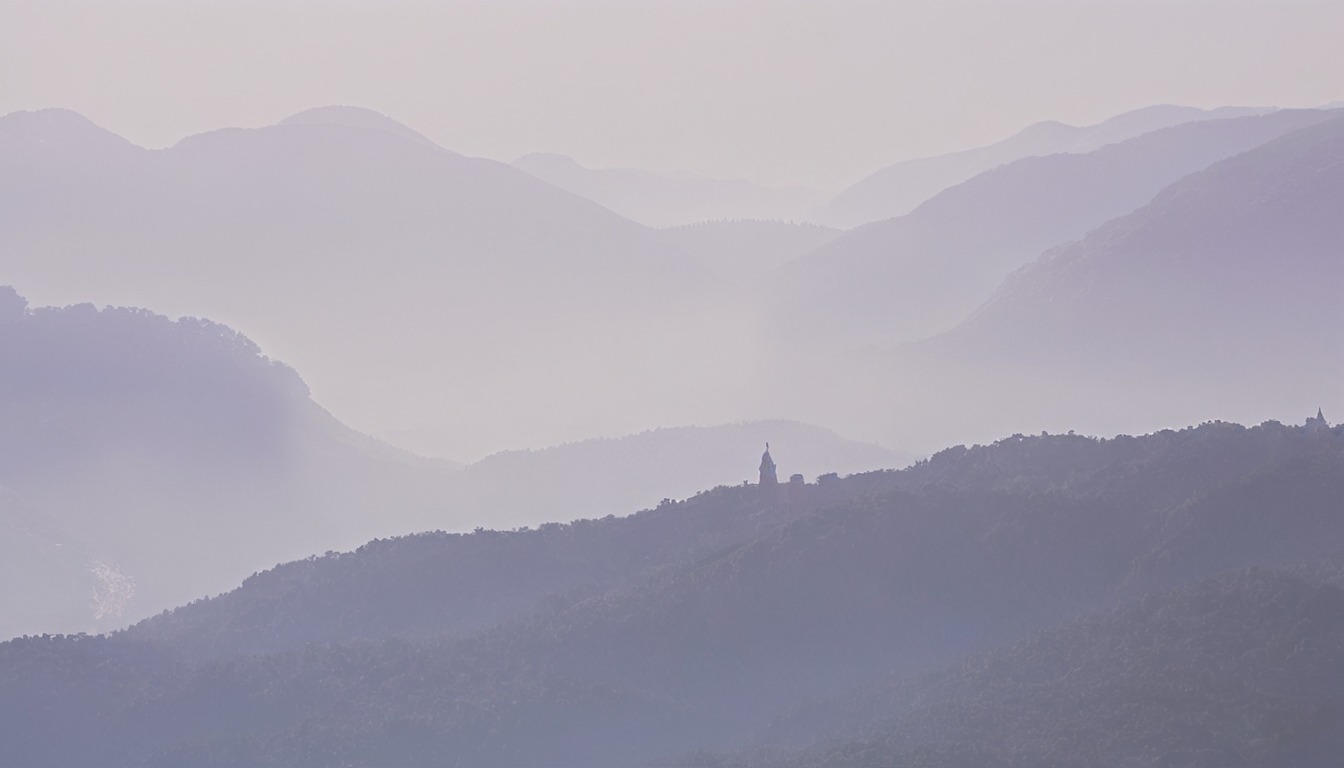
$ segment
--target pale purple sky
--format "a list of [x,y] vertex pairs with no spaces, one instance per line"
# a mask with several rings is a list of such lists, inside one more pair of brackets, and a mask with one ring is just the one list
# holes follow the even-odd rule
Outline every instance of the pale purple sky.
[[532,151],[562,152],[592,166],[624,166],[835,189],[891,161],[990,142],[1042,118],[1084,124],[1148,104],[1313,106],[1344,98],[1340,43],[1344,30],[1344,1],[1210,0],[982,0],[978,2],[609,2],[480,0],[476,2],[69,1],[0,0],[0,113],[51,106],[69,107],[141,145],[164,146],[190,134],[228,125],[262,126],[313,105],[354,104],[380,110],[459,152],[507,160]]

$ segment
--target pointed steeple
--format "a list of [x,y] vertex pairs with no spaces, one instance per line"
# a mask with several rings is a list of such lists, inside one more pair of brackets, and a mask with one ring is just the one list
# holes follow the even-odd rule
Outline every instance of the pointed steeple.
[[1317,434],[1325,434],[1329,429],[1329,425],[1324,416],[1322,409],[1318,408],[1318,411],[1315,417],[1307,418],[1305,428],[1308,433]]
[[773,487],[777,486],[778,482],[775,463],[770,453],[768,441],[765,446],[765,451],[762,457],[759,469],[759,483],[761,487]]

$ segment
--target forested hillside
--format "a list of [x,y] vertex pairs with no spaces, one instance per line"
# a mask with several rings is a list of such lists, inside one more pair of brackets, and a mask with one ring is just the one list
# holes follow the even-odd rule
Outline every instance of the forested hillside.
[[[1189,586],[1231,568],[1311,566],[1331,556],[1320,540],[1344,537],[1338,479],[1344,472],[1344,436],[1339,429],[1216,424],[1140,437],[1014,436],[989,446],[948,449],[908,469],[837,478],[774,497],[755,485],[721,488],[638,514],[524,531],[420,536],[371,543],[357,551],[294,563],[260,574],[229,595],[185,607],[107,638],[27,638],[0,646],[5,717],[28,737],[0,740],[0,758],[13,765],[72,764],[99,754],[107,765],[323,765],[391,759],[397,765],[627,765],[648,762],[754,761],[764,753],[794,762],[955,765],[1045,759],[1049,764],[1097,765],[1142,754],[1168,706],[1188,719],[1154,749],[1201,749],[1188,718],[1207,710],[1214,748],[1237,750],[1272,737],[1265,759],[1326,747],[1319,730],[1282,730],[1283,692],[1298,676],[1328,673],[1344,602],[1316,577],[1242,576]],[[1194,529],[1241,543],[1165,566]],[[1067,671],[1082,664],[1085,670],[1056,697],[1026,686],[1038,668]],[[1156,676],[1167,653],[1197,653],[1217,674],[1181,663],[1181,676]],[[1194,709],[1192,702],[1221,698],[1227,685],[1256,686],[1257,695],[1224,708]],[[1282,670],[1269,662],[1302,643],[1281,633],[1307,619],[1298,632],[1313,650]],[[780,737],[777,724],[811,702],[819,714]],[[1323,688],[1298,704],[1329,718],[1331,694]],[[1276,541],[1256,547],[1253,531],[1280,526]],[[807,747],[809,740],[865,734],[857,741]],[[1068,710],[1053,729],[1030,713]],[[1107,655],[1117,647],[1141,648],[1132,659]],[[1114,695],[1086,681],[1117,680]],[[1113,734],[1104,745],[1087,736],[1098,728]],[[985,736],[962,737],[987,717]]]

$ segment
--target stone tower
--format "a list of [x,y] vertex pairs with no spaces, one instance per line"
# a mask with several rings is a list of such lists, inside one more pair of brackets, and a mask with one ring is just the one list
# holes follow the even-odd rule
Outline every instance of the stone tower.
[[1325,434],[1329,429],[1329,424],[1326,420],[1321,409],[1318,407],[1318,412],[1315,417],[1309,417],[1304,424],[1305,430],[1308,434]]
[[769,449],[769,445],[767,442],[765,451],[762,457],[759,469],[759,484],[762,490],[770,493],[774,493],[778,486],[778,481],[775,463],[772,458]]

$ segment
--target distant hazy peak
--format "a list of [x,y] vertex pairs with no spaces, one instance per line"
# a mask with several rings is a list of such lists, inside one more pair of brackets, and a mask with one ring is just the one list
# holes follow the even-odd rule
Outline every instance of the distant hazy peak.
[[339,105],[331,105],[308,109],[295,114],[280,121],[279,125],[333,125],[366,130],[377,130],[396,135],[426,145],[442,149],[439,145],[415,130],[377,111],[362,107]]
[[0,118],[0,141],[10,141],[21,144],[41,144],[64,150],[74,147],[84,147],[96,144],[119,147],[125,149],[140,149],[135,145],[109,130],[98,125],[79,113],[63,108],[46,108],[32,111],[21,110],[9,113]]
[[1034,140],[1051,139],[1056,139],[1067,136],[1079,130],[1079,127],[1055,120],[1045,120],[1027,126],[1011,136],[1010,139],[1015,140],[1030,139]]
[[904,215],[939,192],[996,167],[1027,157],[1068,153],[1083,154],[1151,132],[1190,122],[1258,115],[1276,111],[1271,107],[1224,107],[1208,110],[1189,106],[1155,105],[1120,114],[1096,124],[1077,126],[1051,120],[1035,123],[1000,141],[948,154],[904,160],[877,170],[842,191],[808,218],[817,222],[848,229],[863,224]]
[[1032,124],[1010,137],[1009,141],[1028,139],[1037,140],[1065,140],[1072,136],[1080,137],[1090,136],[1091,141],[1073,151],[1089,151],[1104,144],[1135,137],[1144,133],[1196,120],[1232,118],[1262,114],[1275,111],[1275,107],[1251,107],[1229,106],[1210,109],[1168,104],[1159,104],[1136,109],[1116,115],[1094,124],[1074,125],[1055,120],[1048,120]]

